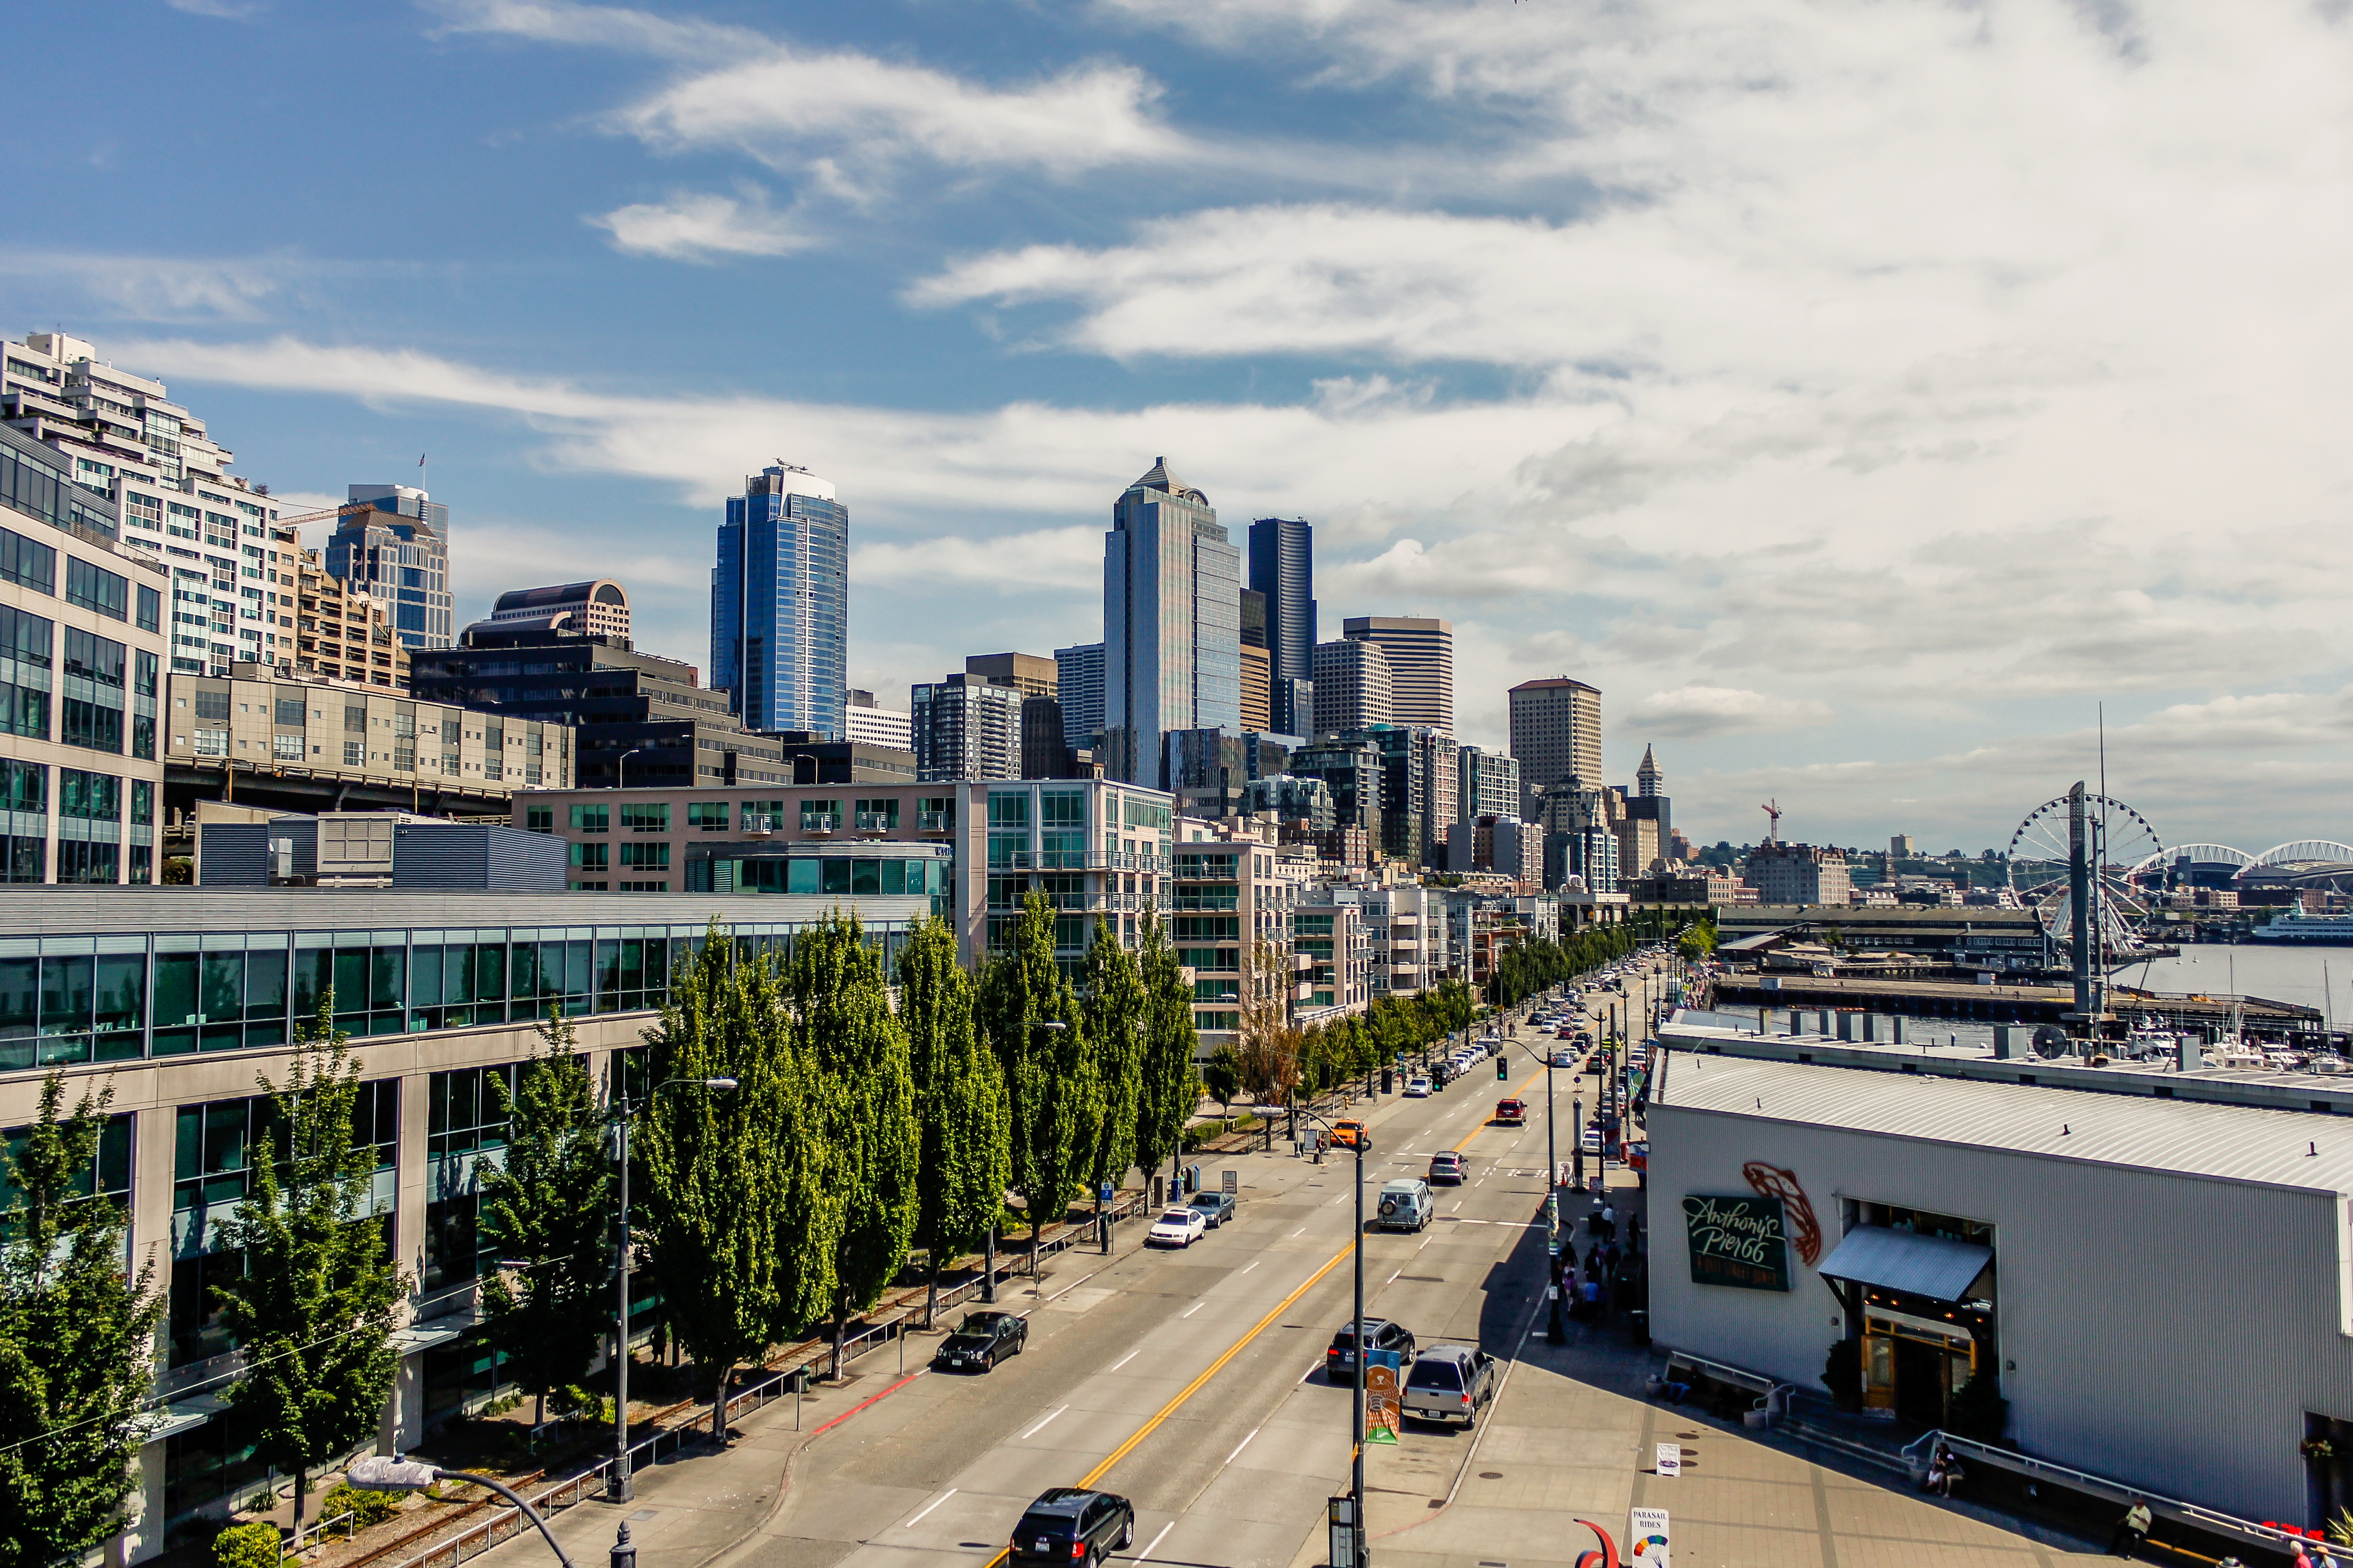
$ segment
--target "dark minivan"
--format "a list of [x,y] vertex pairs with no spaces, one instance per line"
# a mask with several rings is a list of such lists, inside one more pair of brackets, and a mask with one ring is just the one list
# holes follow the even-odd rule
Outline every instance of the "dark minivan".
[[1128,1500],[1115,1495],[1075,1488],[1057,1488],[1039,1493],[1020,1520],[1009,1546],[1013,1562],[1075,1563],[1083,1568],[1094,1568],[1112,1552],[1133,1544],[1135,1511]]

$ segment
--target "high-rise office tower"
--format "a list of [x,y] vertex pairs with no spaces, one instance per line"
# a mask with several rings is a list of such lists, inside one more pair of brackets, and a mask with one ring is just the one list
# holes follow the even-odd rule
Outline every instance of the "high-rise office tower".
[[1292,711],[1293,692],[1284,682],[1313,680],[1314,650],[1318,643],[1316,602],[1314,598],[1312,527],[1303,520],[1260,519],[1250,528],[1250,588],[1266,596],[1265,620],[1273,726],[1279,732],[1305,735],[1314,728],[1311,713]]
[[1060,704],[1066,737],[1074,745],[1086,745],[1103,728],[1103,679],[1104,645],[1101,642],[1056,649],[1054,655],[1057,669],[1056,692]]
[[1240,729],[1240,555],[1202,493],[1169,475],[1163,458],[1116,500],[1106,542],[1104,589],[1104,724],[1109,777],[1157,787],[1163,769],[1162,735],[1173,730]]
[[847,683],[847,514],[831,484],[802,468],[779,464],[746,478],[744,495],[727,500],[726,521],[718,531],[716,566],[712,574],[712,662],[713,684],[726,688],[745,728],[761,731],[807,731],[838,741],[843,737]]
[[448,583],[448,507],[432,501],[426,490],[400,485],[353,484],[347,488],[350,501],[367,503],[370,510],[343,516],[324,552],[326,571],[344,584],[346,591],[367,594],[385,607],[400,644],[412,649],[454,647],[453,598]]
[[1360,640],[1345,639],[1317,645],[1314,656],[1312,736],[1320,736],[1393,722],[1391,677],[1384,652],[1377,644]]
[[845,740],[913,751],[912,713],[905,710],[893,710],[880,707],[871,690],[852,689],[848,693],[848,705],[845,710]]
[[1451,733],[1453,730],[1453,656],[1451,621],[1430,617],[1353,616],[1344,620],[1344,638],[1373,643],[1380,647],[1388,662],[1390,682],[1392,721],[1400,724],[1425,725]]
[[490,619],[494,625],[571,629],[592,636],[631,636],[629,601],[625,587],[611,579],[597,579],[580,583],[512,590],[496,599]]
[[1245,732],[1266,732],[1272,728],[1271,666],[1267,644],[1266,599],[1262,593],[1247,587],[1240,593],[1240,723]]
[[1585,683],[1563,677],[1531,679],[1509,689],[1510,752],[1521,763],[1522,816],[1535,816],[1534,803],[1546,788],[1574,774],[1589,783],[1601,779],[1599,690]]
[[1011,687],[1026,696],[1058,697],[1059,660],[1015,652],[966,657],[965,673],[994,685]]

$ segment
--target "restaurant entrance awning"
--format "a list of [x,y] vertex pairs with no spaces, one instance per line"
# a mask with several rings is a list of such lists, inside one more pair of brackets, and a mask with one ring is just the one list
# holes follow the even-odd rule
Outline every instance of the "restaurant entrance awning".
[[1966,1300],[1970,1287],[1992,1258],[1991,1249],[1980,1246],[1881,1226],[1862,1226],[1848,1233],[1818,1268],[1823,1277],[1953,1302]]

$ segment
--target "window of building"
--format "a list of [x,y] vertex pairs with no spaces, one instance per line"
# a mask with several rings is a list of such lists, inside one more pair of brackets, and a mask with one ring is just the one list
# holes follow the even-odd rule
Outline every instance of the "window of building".
[[343,763],[345,767],[358,768],[365,765],[365,742],[347,740],[343,745]]
[[56,551],[32,539],[0,527],[0,579],[48,595],[55,593]]
[[68,626],[63,637],[63,700],[58,740],[68,744],[119,754],[124,750],[124,692],[127,645]]
[[1027,792],[991,793],[988,797],[987,816],[988,826],[992,827],[1028,827],[1029,797]]
[[162,596],[159,589],[141,584],[137,590],[137,624],[142,631],[152,633],[160,632],[162,618]]
[[772,832],[781,828],[784,823],[785,803],[781,800],[746,800],[740,804],[741,830],[747,833]]
[[601,872],[609,868],[609,846],[603,843],[590,843],[574,842],[569,847],[569,864],[575,871]]
[[[625,841],[620,844],[620,864],[626,869],[669,869],[670,846],[666,842],[639,842]],[[599,845],[593,847],[600,849],[606,847]]]
[[670,826],[670,805],[666,803],[623,804],[620,814],[623,831],[635,833],[668,833]]
[[0,757],[0,882],[37,884],[46,881],[47,866],[47,768],[44,764]]
[[69,602],[116,620],[129,620],[130,579],[77,557],[68,557],[66,598]]
[[1085,791],[1049,790],[1039,794],[1039,821],[1042,827],[1071,827],[1083,829],[1086,825]]
[[590,805],[575,804],[569,807],[569,822],[571,830],[575,832],[602,834],[610,831],[610,806],[603,804]]
[[800,830],[804,833],[834,832],[841,826],[839,800],[809,799],[801,801],[799,810]]
[[922,797],[918,802],[918,826],[921,831],[933,832],[948,831],[954,829],[955,815],[955,798],[952,796]]
[[725,801],[689,802],[687,808],[687,826],[689,829],[708,832],[726,832],[730,826],[732,814],[729,803]]
[[0,732],[47,741],[49,737],[53,622],[8,606],[0,605]]
[[855,804],[857,830],[863,832],[896,832],[900,820],[900,800],[892,798],[859,799]]
[[525,810],[525,826],[527,831],[550,833],[554,831],[554,807],[549,805],[526,805]]

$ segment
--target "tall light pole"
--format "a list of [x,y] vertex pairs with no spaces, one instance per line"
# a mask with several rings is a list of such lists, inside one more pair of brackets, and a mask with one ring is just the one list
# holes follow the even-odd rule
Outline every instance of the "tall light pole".
[[731,1078],[680,1079],[667,1079],[649,1089],[642,1100],[635,1102],[617,1093],[612,1114],[617,1124],[620,1175],[617,1268],[617,1300],[615,1452],[607,1489],[607,1500],[618,1503],[633,1500],[628,1421],[630,1299],[629,1263],[629,1171],[628,1133],[631,1116],[662,1090],[678,1085],[696,1085],[707,1090],[724,1092],[736,1089],[738,1080]]
[[347,1483],[359,1490],[404,1492],[428,1488],[444,1479],[479,1485],[501,1496],[521,1511],[539,1531],[564,1568],[574,1568],[572,1562],[549,1531],[543,1517],[527,1501],[501,1481],[478,1474],[444,1469],[421,1461],[403,1460],[392,1456],[370,1455],[354,1461],[347,1469]]
[[632,748],[624,752],[617,761],[617,773],[616,788],[626,788],[626,763],[628,758],[640,753],[642,748]]
[[[1351,1491],[1356,1564],[1334,1564],[1331,1568],[1368,1568],[1369,1556],[1364,1537],[1366,1377],[1368,1347],[1366,1331],[1365,1261],[1364,1163],[1370,1131],[1360,1122],[1354,1132],[1356,1179],[1354,1262],[1354,1317],[1352,1322],[1354,1377],[1351,1442]],[[1302,1113],[1330,1129],[1331,1124],[1314,1110],[1303,1110]]]

